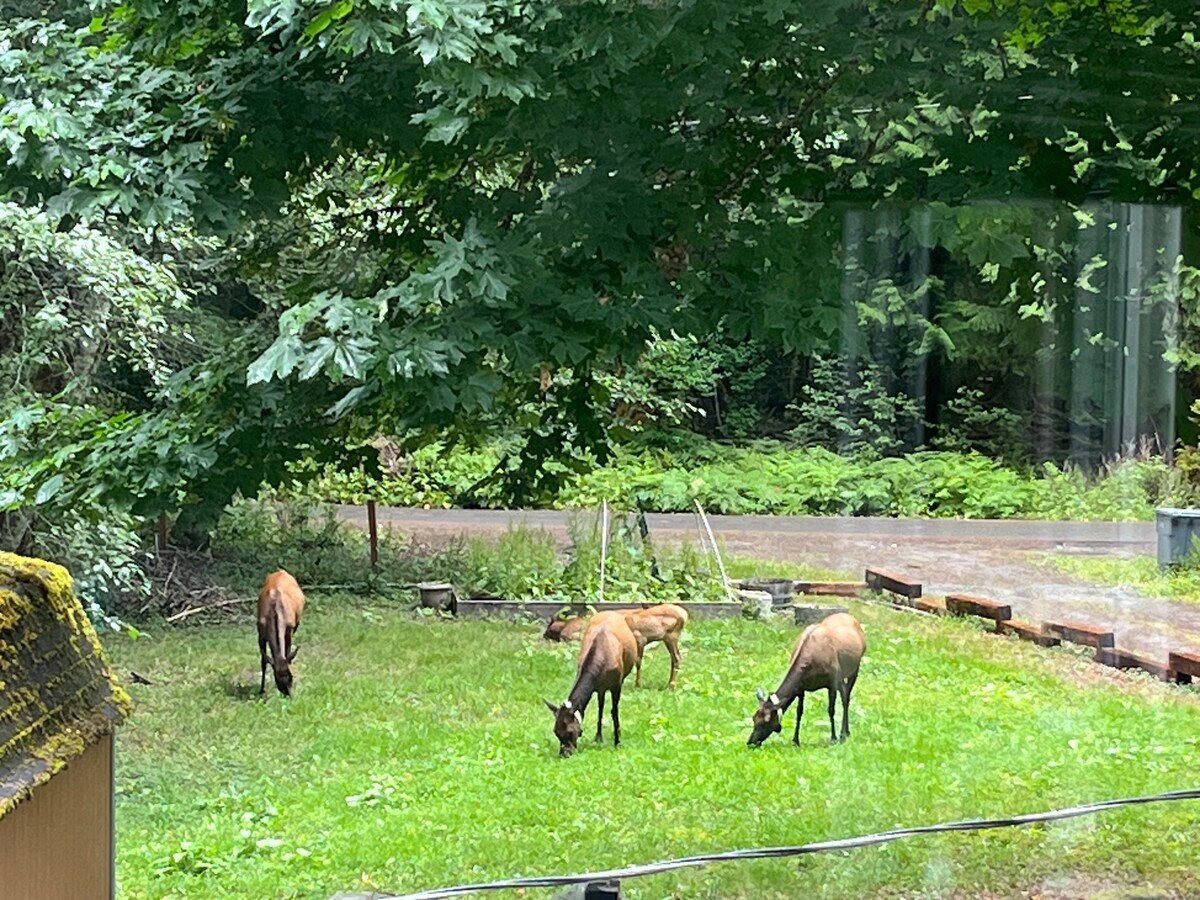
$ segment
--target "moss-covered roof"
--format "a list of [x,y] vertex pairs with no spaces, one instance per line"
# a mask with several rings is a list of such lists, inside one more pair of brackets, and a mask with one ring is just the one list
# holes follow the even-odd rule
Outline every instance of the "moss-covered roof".
[[0,818],[93,742],[112,730],[131,710],[131,702],[104,659],[95,630],[77,598],[68,571],[53,563],[0,552]]

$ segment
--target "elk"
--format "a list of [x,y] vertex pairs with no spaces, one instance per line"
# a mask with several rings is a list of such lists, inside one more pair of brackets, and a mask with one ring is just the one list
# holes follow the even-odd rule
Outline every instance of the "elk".
[[551,618],[543,634],[544,639],[552,641],[568,642],[580,639],[587,621],[582,617],[577,616],[566,619]]
[[834,728],[835,714],[835,691],[842,696],[842,722],[840,740],[844,741],[849,735],[848,707],[866,645],[864,633],[860,623],[850,614],[836,613],[805,629],[796,643],[787,672],[776,691],[767,697],[761,687],[756,691],[760,705],[753,715],[753,729],[747,745],[759,746],[767,737],[782,730],[781,718],[794,700],[798,701],[793,743],[798,745],[800,722],[803,711],[803,696],[806,691],[828,689],[828,709],[832,743],[839,740]]
[[577,664],[577,675],[566,699],[561,705],[542,700],[555,716],[554,732],[560,743],[560,756],[566,758],[575,752],[582,730],[583,716],[593,694],[599,694],[599,707],[597,717],[596,741],[601,742],[605,697],[606,692],[612,696],[612,719],[615,747],[620,744],[619,705],[623,681],[636,665],[638,650],[637,640],[620,612],[604,612],[595,614],[584,633]]
[[680,635],[688,619],[688,612],[680,606],[668,603],[647,608],[624,611],[626,619],[637,640],[638,648],[635,685],[640,687],[640,674],[645,648],[648,644],[662,640],[670,653],[671,664],[668,687],[674,689],[680,660],[679,647]]
[[261,663],[260,695],[265,693],[266,670],[269,662],[272,666],[276,686],[283,695],[290,696],[293,678],[289,665],[295,657],[298,648],[292,648],[292,635],[298,628],[306,597],[292,574],[282,569],[268,574],[259,593],[257,611],[257,626]]

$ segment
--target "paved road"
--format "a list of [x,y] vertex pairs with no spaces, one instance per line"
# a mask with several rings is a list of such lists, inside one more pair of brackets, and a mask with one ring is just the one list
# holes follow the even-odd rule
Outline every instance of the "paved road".
[[[1147,598],[1131,588],[1097,586],[1062,574],[1044,564],[1045,553],[1154,557],[1156,540],[1154,523],[1062,522],[998,520],[934,520],[861,518],[745,516],[711,516],[710,524],[727,551],[830,568],[860,579],[865,566],[885,567],[920,581],[926,594],[974,593],[1012,604],[1015,617],[1031,621],[1060,618],[1112,628],[1119,647],[1163,659],[1170,650],[1200,651],[1200,604]],[[392,527],[431,541],[461,533],[495,534],[518,522],[545,529],[565,540],[570,513],[551,511],[422,510],[379,508],[380,529]],[[699,535],[696,517],[685,514],[652,514],[648,518],[652,539],[693,542]],[[364,507],[339,507],[340,518],[366,528]]]

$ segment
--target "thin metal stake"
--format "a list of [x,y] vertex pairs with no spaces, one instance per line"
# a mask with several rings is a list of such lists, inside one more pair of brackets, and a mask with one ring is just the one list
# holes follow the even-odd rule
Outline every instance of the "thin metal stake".
[[367,499],[367,513],[369,532],[370,558],[372,569],[378,569],[379,554],[378,553],[378,538],[376,514],[376,504],[374,499]]
[[706,515],[698,500],[694,498],[694,503],[707,534],[719,567],[723,588],[729,599],[736,600],[737,598],[731,587],[717,544]]
[[603,602],[605,573],[605,564],[607,547],[608,531],[608,507],[607,500],[602,500],[601,529],[601,549],[599,583],[599,602]]

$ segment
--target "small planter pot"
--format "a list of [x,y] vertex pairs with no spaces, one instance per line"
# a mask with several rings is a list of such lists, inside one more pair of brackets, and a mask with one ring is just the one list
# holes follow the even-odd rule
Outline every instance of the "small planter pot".
[[420,582],[417,586],[421,608],[429,608],[441,610],[455,610],[457,595],[452,584],[441,582]]

